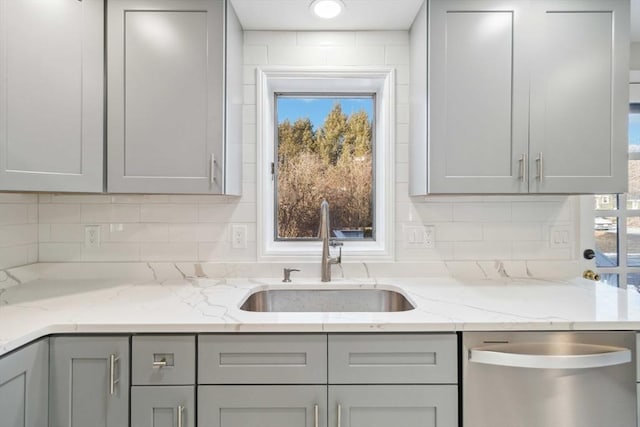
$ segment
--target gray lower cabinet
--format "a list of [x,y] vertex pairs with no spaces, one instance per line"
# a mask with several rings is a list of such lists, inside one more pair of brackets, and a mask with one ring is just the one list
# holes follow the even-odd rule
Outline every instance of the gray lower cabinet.
[[44,339],[0,359],[0,427],[46,427],[48,423],[47,413],[48,409],[48,384],[49,368],[48,363],[49,349],[48,340]]
[[129,337],[53,337],[50,341],[50,427],[92,427],[96,426],[107,427],[124,427],[128,425],[129,403]]
[[134,386],[131,390],[131,427],[194,427],[196,418],[195,409],[194,386]]
[[285,385],[279,386],[263,385],[241,386],[200,386],[198,390],[198,427],[247,427],[251,426],[270,427],[323,427],[327,426],[326,412],[327,390],[325,385]]
[[329,387],[329,425],[344,427],[390,427],[394,426],[411,427],[450,427],[458,425],[458,396],[457,385],[338,385]]

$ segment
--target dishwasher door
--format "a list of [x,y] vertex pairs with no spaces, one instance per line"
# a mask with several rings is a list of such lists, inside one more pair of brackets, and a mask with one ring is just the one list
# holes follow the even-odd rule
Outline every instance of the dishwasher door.
[[462,427],[637,427],[636,412],[635,332],[471,332],[463,334],[462,386],[463,392]]

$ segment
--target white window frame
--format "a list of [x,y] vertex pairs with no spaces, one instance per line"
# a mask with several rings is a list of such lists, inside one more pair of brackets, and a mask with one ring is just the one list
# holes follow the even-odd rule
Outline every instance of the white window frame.
[[344,261],[379,260],[389,261],[393,259],[394,229],[394,204],[395,128],[395,72],[393,68],[381,67],[257,67],[256,75],[257,186],[258,190],[257,205],[257,228],[258,260],[263,261],[294,260],[307,261],[318,258],[321,253],[321,241],[276,241],[274,230],[275,201],[271,165],[275,160],[275,108],[274,101],[276,93],[325,93],[375,94],[375,157],[374,161],[375,187],[374,219],[375,241],[344,241],[343,252]]

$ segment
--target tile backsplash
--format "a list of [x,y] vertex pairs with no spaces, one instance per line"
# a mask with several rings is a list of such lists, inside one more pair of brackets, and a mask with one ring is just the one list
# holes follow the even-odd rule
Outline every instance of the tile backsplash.
[[[164,261],[253,262],[257,260],[256,235],[257,210],[256,203],[256,117],[255,66],[276,65],[375,65],[393,66],[396,70],[396,137],[395,252],[397,261],[575,260],[575,244],[579,214],[577,197],[551,196],[473,196],[412,198],[408,196],[409,37],[407,32],[265,32],[247,31],[245,35],[244,58],[243,165],[243,197],[171,195],[134,195],[12,194],[0,195],[0,264],[2,268],[33,262],[97,262]],[[405,238],[407,227],[430,224],[435,227],[435,247],[427,249],[410,247]],[[247,226],[247,249],[232,249],[230,233],[232,223]],[[96,247],[87,247],[85,243],[85,225],[99,225],[101,243]],[[552,245],[551,230],[566,230],[569,240]]]

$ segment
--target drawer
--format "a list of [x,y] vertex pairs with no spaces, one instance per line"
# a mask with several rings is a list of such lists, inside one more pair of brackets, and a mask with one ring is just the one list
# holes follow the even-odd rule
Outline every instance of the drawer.
[[326,335],[244,334],[237,335],[225,334],[199,335],[198,380],[199,384],[326,384],[327,364],[327,348]]
[[335,334],[328,337],[329,371],[329,384],[457,384],[458,380],[457,365],[457,336],[453,334]]
[[147,427],[172,426],[192,427],[196,426],[195,399],[195,386],[135,386],[131,388],[131,426],[140,427]]
[[195,336],[168,336],[134,336],[132,340],[132,385],[186,385],[195,384]]

